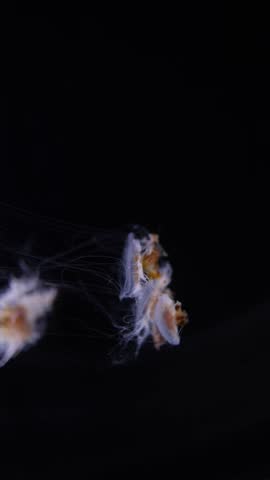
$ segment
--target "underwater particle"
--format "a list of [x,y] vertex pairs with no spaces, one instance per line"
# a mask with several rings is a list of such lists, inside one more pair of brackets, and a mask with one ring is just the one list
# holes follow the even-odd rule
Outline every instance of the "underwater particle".
[[43,331],[43,325],[39,322],[51,309],[57,294],[56,288],[47,288],[43,286],[36,275],[31,277],[11,278],[8,286],[0,295],[0,366],[4,366],[3,365],[27,346],[32,345],[39,339]]

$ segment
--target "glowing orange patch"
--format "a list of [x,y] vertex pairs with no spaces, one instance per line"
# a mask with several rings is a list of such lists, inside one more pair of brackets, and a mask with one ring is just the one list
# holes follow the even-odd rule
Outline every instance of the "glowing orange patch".
[[31,330],[29,325],[27,323],[26,317],[26,313],[25,309],[21,306],[17,306],[15,307],[9,307],[4,309],[0,314],[0,327],[4,328],[9,331],[12,336],[12,333],[21,335],[26,337],[31,334]]
[[144,255],[142,262],[144,272],[150,280],[151,279],[155,279],[160,278],[159,264],[159,260],[161,255],[160,249],[159,248],[155,248],[149,255]]
[[182,310],[182,308],[180,304],[176,304],[175,307],[175,318],[177,326],[179,326],[183,328],[188,322],[188,316],[186,311],[184,310]]

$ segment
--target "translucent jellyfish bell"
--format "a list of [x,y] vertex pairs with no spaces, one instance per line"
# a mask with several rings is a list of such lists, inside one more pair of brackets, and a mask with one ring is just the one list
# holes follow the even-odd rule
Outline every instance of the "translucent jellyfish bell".
[[1,293],[0,298],[0,366],[3,366],[9,359],[17,354],[28,345],[34,344],[40,337],[43,330],[40,323],[40,319],[51,309],[58,291],[54,288],[43,288],[37,276],[30,277],[12,278],[6,290]]

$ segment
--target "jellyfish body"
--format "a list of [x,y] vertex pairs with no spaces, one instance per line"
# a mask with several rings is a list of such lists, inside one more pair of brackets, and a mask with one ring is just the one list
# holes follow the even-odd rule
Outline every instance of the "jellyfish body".
[[180,302],[175,302],[171,290],[167,288],[171,282],[172,272],[172,268],[162,247],[159,242],[159,237],[155,234],[150,234],[140,239],[136,238],[134,234],[129,234],[127,239],[123,257],[124,273],[125,280],[120,295],[120,299],[127,298],[134,299],[134,312],[132,325],[125,337],[129,340],[135,339],[138,350],[146,339],[151,336],[156,349],[159,349],[161,345],[168,343],[172,345],[178,345],[180,342],[179,327],[181,328],[187,323],[188,319],[186,312],[183,310]]
[[155,342],[155,337],[154,340],[155,346],[167,342],[173,345],[177,345],[180,343],[180,339],[177,322],[176,321],[176,315],[175,304],[174,302],[167,293],[162,293],[159,297],[155,307],[155,310],[153,314],[153,322],[157,329],[159,334],[159,338],[157,342]]
[[0,366],[3,366],[9,359],[17,354],[28,345],[34,344],[40,338],[43,329],[40,323],[40,319],[51,309],[57,293],[56,288],[43,288],[37,276],[30,277],[12,278],[9,283],[8,287],[0,296]]
[[123,268],[123,273],[124,281],[121,289],[120,296],[120,300],[127,298],[135,298],[139,293],[141,289],[141,284],[144,282],[145,278],[142,265],[142,246],[139,240],[136,239],[133,233],[129,233],[125,244],[122,262]]

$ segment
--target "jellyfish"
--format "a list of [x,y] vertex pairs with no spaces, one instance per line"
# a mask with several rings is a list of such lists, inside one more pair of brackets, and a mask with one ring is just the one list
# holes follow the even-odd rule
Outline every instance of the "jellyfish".
[[174,300],[172,291],[168,288],[171,282],[172,272],[172,267],[168,260],[165,252],[159,241],[159,236],[155,234],[148,234],[140,239],[133,234],[129,234],[127,238],[123,256],[123,263],[124,281],[121,288],[120,297],[121,300],[128,297],[134,301],[133,309],[134,315],[126,329],[125,337],[128,342],[135,340],[137,353],[148,337],[152,338],[154,346],[157,350],[166,343],[173,345],[179,345],[180,341],[180,332],[184,326],[188,323],[188,316],[181,303]]
[[44,317],[51,309],[57,294],[56,288],[45,288],[41,283],[37,276],[27,277],[22,276],[21,278],[11,278],[7,287],[0,295],[0,366],[2,366],[13,357],[28,346],[35,344],[42,334],[43,328],[41,321]]

